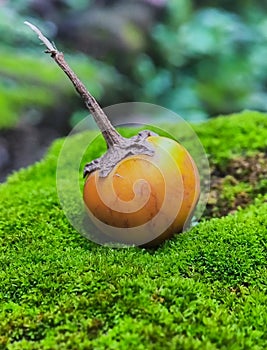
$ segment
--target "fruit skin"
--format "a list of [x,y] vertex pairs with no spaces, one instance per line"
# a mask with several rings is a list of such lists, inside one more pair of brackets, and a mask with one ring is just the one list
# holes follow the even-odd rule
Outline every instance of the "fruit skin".
[[157,246],[174,234],[182,231],[186,223],[191,217],[200,195],[200,183],[198,170],[192,158],[186,149],[174,140],[159,136],[149,136],[147,141],[152,143],[155,149],[154,156],[139,155],[127,157],[118,163],[107,177],[99,177],[98,171],[93,172],[87,177],[84,187],[83,196],[88,215],[99,229],[105,234],[122,243],[152,247]]

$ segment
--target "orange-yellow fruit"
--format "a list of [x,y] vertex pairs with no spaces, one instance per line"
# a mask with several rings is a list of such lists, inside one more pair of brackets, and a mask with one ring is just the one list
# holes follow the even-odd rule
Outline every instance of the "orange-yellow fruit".
[[85,204],[88,210],[88,214],[99,229],[113,239],[122,243],[147,246],[156,246],[176,233],[182,231],[186,223],[190,218],[199,198],[200,190],[200,182],[197,168],[192,158],[184,147],[175,141],[168,138],[157,136],[148,136],[147,141],[153,144],[155,151],[154,156],[140,155],[128,157],[118,163],[107,177],[101,178],[98,171],[91,173],[86,180],[83,194]]

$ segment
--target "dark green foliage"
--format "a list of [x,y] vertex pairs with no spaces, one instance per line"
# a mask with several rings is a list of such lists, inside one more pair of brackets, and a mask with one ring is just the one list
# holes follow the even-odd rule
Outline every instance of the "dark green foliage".
[[[0,349],[7,349],[156,349],[193,349],[258,350],[267,348],[266,244],[267,210],[266,196],[257,197],[253,205],[232,215],[203,222],[187,232],[176,236],[155,251],[137,248],[113,249],[97,245],[85,239],[70,226],[58,203],[55,176],[57,159],[63,140],[55,143],[44,160],[11,176],[6,184],[0,186],[0,222]],[[214,162],[228,161],[231,156],[266,148],[266,116],[249,111],[238,115],[216,119],[195,128]],[[98,147],[93,147],[91,156],[95,155]]]
[[[51,62],[44,59],[36,37],[23,23],[25,19],[31,20],[42,29],[47,36],[56,42],[59,49],[70,53],[69,62],[85,82],[88,87],[104,105],[132,101],[141,101],[159,104],[178,113],[187,120],[202,120],[220,113],[230,113],[246,108],[266,111],[267,54],[266,35],[266,6],[265,2],[170,0],[166,2],[166,9],[158,9],[158,16],[152,16],[145,31],[142,25],[142,16],[136,19],[126,6],[128,2],[114,1],[118,6],[111,6],[109,1],[104,1],[108,6],[100,6],[100,2],[65,0],[59,2],[41,0],[39,6],[49,8],[50,2],[54,4],[43,19],[27,1],[5,2],[0,11],[0,81],[0,127],[14,126],[22,117],[35,115],[32,110],[55,106],[56,101],[60,104],[65,103],[73,93],[67,80],[58,74],[58,68]],[[94,61],[87,61],[81,53],[92,56],[96,55],[101,46],[108,46],[98,58],[104,63],[101,67]],[[91,19],[92,9],[96,10],[105,23],[99,23],[98,19]],[[85,17],[83,26],[79,27],[81,12],[88,15],[88,22]],[[56,29],[60,27],[65,22],[63,33],[57,38]],[[77,39],[67,38],[70,31],[77,31]],[[118,13],[125,26],[119,28]],[[76,114],[71,121],[75,123],[80,118]],[[87,28],[86,24],[91,21],[96,23]],[[109,69],[105,64],[112,65],[114,69]],[[115,32],[114,28],[120,33],[114,38]],[[46,76],[50,83],[48,87]]]
[[156,103],[160,100],[161,104],[181,114],[184,119],[197,120],[221,113],[227,113],[246,108],[255,109],[266,111],[266,98],[267,64],[264,58],[267,54],[266,43],[266,4],[248,1],[244,2],[225,2],[182,0],[169,0],[166,15],[162,21],[156,24],[152,32],[152,42],[153,52],[138,56],[138,64],[135,71],[136,75],[143,83],[141,96],[148,101]]
[[[23,112],[28,120],[35,109],[39,110],[50,107],[56,108],[62,102],[64,97],[66,104],[66,95],[69,99],[73,98],[73,87],[68,82],[64,74],[49,57],[43,56],[42,49],[38,52],[19,53],[15,50],[0,48],[0,76],[3,76],[0,85],[0,107],[1,111],[0,124],[0,128],[15,126]],[[110,84],[112,77],[115,73],[113,69],[89,59],[81,55],[73,55],[67,58],[78,76],[82,76],[87,86],[97,98],[103,93],[100,85],[106,86]]]

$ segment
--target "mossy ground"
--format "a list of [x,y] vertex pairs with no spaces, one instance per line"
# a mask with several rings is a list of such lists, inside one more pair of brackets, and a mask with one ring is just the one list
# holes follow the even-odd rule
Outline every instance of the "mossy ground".
[[[266,265],[267,211],[266,180],[260,179],[260,191],[256,191],[248,206],[222,218],[205,219],[189,231],[176,236],[154,251],[137,248],[114,249],[97,245],[85,239],[70,226],[58,202],[55,176],[58,154],[63,143],[60,139],[53,146],[44,160],[11,176],[8,182],[0,186],[0,230],[1,234],[0,257],[0,349],[205,349],[239,349],[258,350],[267,348],[267,299],[266,286],[267,272]],[[248,111],[234,116],[217,118],[195,128],[209,155],[213,169],[226,172],[233,158],[254,156],[267,150],[267,115]],[[236,183],[229,181],[225,197],[234,195],[238,192]],[[252,185],[244,175],[238,188],[242,191]]]
[[240,156],[229,161],[227,166],[222,168],[218,165],[213,167],[211,182],[210,193],[204,216],[206,217],[217,217],[233,213],[240,208],[243,208],[249,204],[251,204],[258,195],[263,195],[266,193],[267,183],[267,150],[264,152],[258,152],[252,155]]

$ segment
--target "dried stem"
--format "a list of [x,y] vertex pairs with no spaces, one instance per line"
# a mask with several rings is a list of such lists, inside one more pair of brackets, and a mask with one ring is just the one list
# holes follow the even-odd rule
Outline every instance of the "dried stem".
[[54,60],[70,79],[78,93],[79,93],[94,118],[106,141],[109,150],[101,157],[87,164],[84,169],[84,177],[95,171],[99,170],[100,177],[106,177],[119,162],[129,156],[139,154],[153,156],[155,150],[151,143],[147,142],[146,139],[153,134],[150,130],[140,132],[139,134],[128,139],[121,136],[112,125],[104,112],[95,99],[87,90],[84,84],[79,79],[69,66],[65,60],[63,53],[58,51],[54,45],[48,40],[36,26],[28,22],[23,22],[27,25],[37,34],[40,40],[44,43],[47,48],[46,52],[49,53]]
[[70,79],[76,90],[82,98],[86,106],[89,110],[93,116],[106,141],[108,148],[115,144],[119,144],[122,142],[123,138],[116,130],[111,123],[106,115],[93,96],[89,92],[84,85],[77,76],[72,70],[67,63],[64,58],[63,53],[58,51],[54,45],[48,40],[36,26],[26,21],[24,23],[30,27],[38,36],[41,41],[43,42],[47,49],[45,52],[50,54],[54,60]]

